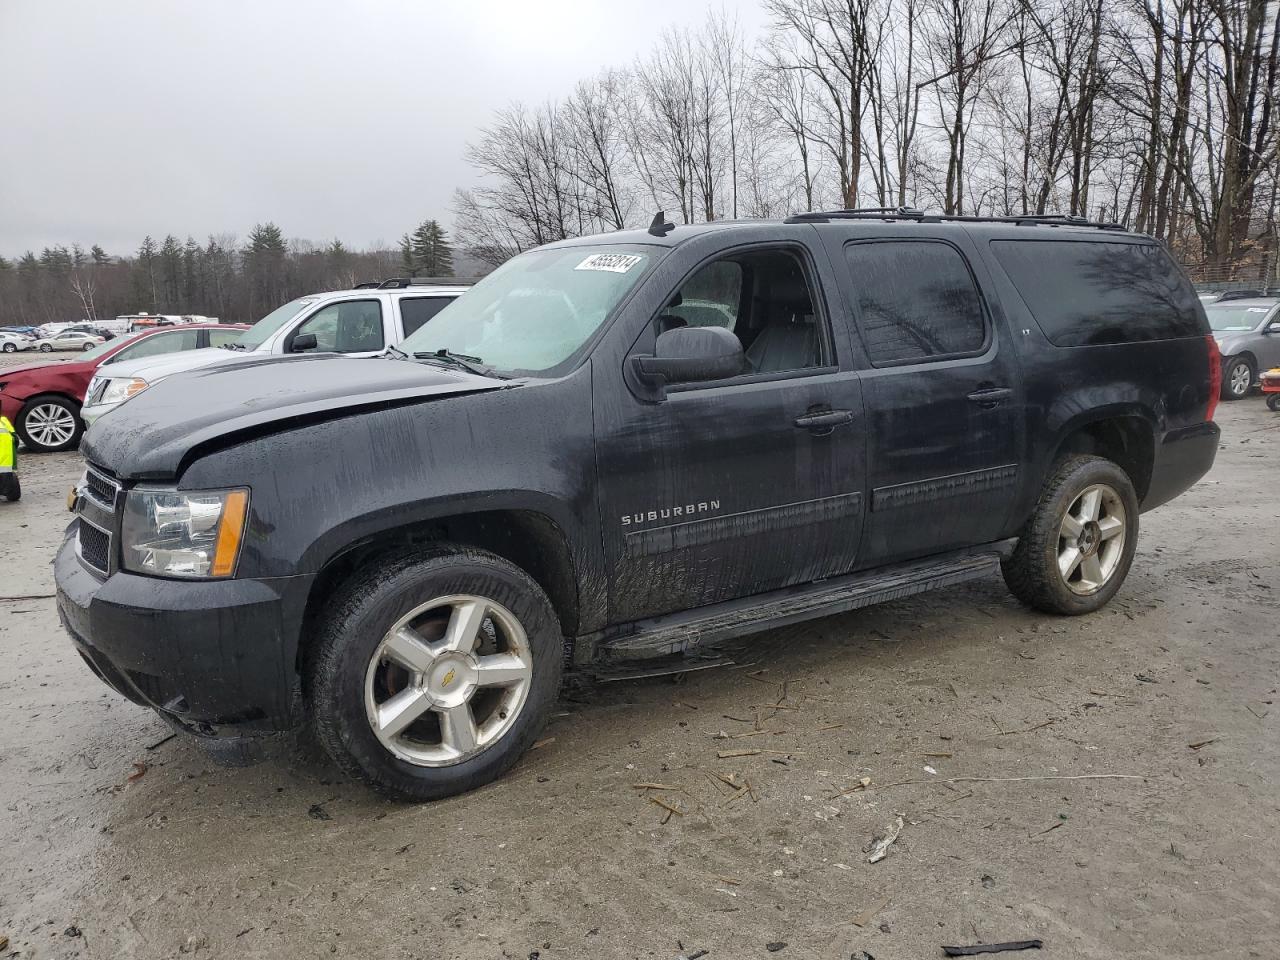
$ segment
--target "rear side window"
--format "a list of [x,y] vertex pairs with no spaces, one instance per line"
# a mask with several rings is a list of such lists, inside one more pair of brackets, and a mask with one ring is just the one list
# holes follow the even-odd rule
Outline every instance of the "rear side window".
[[403,298],[399,302],[404,336],[406,337],[414,333],[423,326],[455,298],[449,297],[432,297],[428,298]]
[[981,299],[967,264],[960,252],[942,241],[909,240],[905,241],[877,241],[849,244],[844,248],[858,305],[858,325],[873,365],[927,361],[981,352],[986,342],[986,324]]
[[197,344],[198,332],[193,330],[157,334],[141,338],[137,343],[126,347],[113,356],[112,361],[132,360],[174,352],[195,349]]
[[1059,347],[1158,340],[1204,335],[1194,292],[1162,248],[1154,244],[1094,241],[1061,241],[1004,240],[992,242],[993,251],[1048,340]]

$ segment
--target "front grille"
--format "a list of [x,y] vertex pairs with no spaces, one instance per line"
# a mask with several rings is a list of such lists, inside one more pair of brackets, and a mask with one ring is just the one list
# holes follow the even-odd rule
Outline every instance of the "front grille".
[[81,517],[78,524],[78,552],[81,559],[88,565],[104,574],[108,572],[111,538],[108,533],[93,525]]
[[114,509],[116,497],[120,489],[119,484],[108,475],[90,466],[86,471],[85,478],[85,492],[108,508]]

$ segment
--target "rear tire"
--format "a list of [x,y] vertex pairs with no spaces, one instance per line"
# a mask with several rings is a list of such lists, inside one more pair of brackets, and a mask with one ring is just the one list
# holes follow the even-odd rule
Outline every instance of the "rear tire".
[[1045,485],[1033,513],[1022,530],[1014,554],[1002,564],[1002,572],[1009,589],[1019,600],[1040,611],[1064,615],[1078,615],[1093,612],[1105,605],[1120,588],[1130,568],[1137,543],[1139,504],[1129,476],[1114,462],[1095,456],[1075,456],[1059,463]]
[[340,768],[389,796],[416,801],[434,800],[473,789],[494,780],[511,767],[536,739],[559,693],[563,645],[559,622],[546,595],[528,575],[502,558],[474,548],[441,545],[395,556],[351,580],[332,601],[320,626],[320,637],[306,667],[306,692],[316,739]]
[[1227,360],[1223,368],[1221,398],[1226,401],[1233,401],[1245,398],[1252,387],[1255,377],[1253,365],[1247,357],[1234,357]]
[[98,345],[91,343],[86,342],[82,347],[82,352],[87,352],[95,348]]
[[39,351],[43,353],[48,353],[54,351],[51,345],[46,343],[39,346]]
[[16,352],[17,346],[12,342],[5,342],[2,348],[4,353],[11,353]]

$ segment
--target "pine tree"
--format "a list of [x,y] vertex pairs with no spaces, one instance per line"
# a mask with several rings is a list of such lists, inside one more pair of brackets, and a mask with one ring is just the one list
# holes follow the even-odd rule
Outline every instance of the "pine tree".
[[404,272],[412,276],[416,271],[416,264],[413,246],[413,239],[410,234],[406,234],[400,239],[401,262]]
[[165,237],[159,252],[160,269],[167,309],[178,310],[181,296],[182,250],[177,238],[170,234]]
[[157,248],[151,236],[146,235],[138,251],[133,280],[135,297],[147,301],[148,309],[154,309],[157,300],[156,271]]
[[90,251],[90,258],[96,266],[104,266],[110,264],[112,259],[109,255],[107,255],[101,246],[97,244],[92,244]]
[[453,276],[453,252],[446,233],[436,220],[423,221],[411,236],[406,238],[410,243],[412,255],[412,266],[415,272],[430,276]]
[[284,302],[286,290],[287,247],[280,228],[272,222],[255,225],[249,236],[249,242],[242,254],[251,284],[251,312],[260,316]]

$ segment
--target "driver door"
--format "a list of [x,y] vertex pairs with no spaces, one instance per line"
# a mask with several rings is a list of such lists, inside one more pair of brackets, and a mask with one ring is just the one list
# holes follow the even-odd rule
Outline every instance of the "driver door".
[[293,352],[293,341],[303,334],[313,334],[316,338],[316,346],[303,352],[332,352],[358,357],[370,357],[379,355],[385,350],[387,342],[384,314],[381,301],[377,299],[356,299],[327,304],[316,311],[293,330],[285,344],[285,352]]
[[610,621],[617,623],[684,610],[826,578],[851,570],[858,546],[865,474],[861,398],[857,374],[841,366],[844,340],[835,334],[810,255],[797,246],[757,247],[701,265],[670,293],[631,353],[652,354],[656,336],[677,326],[718,326],[732,331],[743,344],[749,368],[743,375],[717,381],[669,385],[656,401],[630,390],[621,370],[594,381],[599,501],[608,575]]

